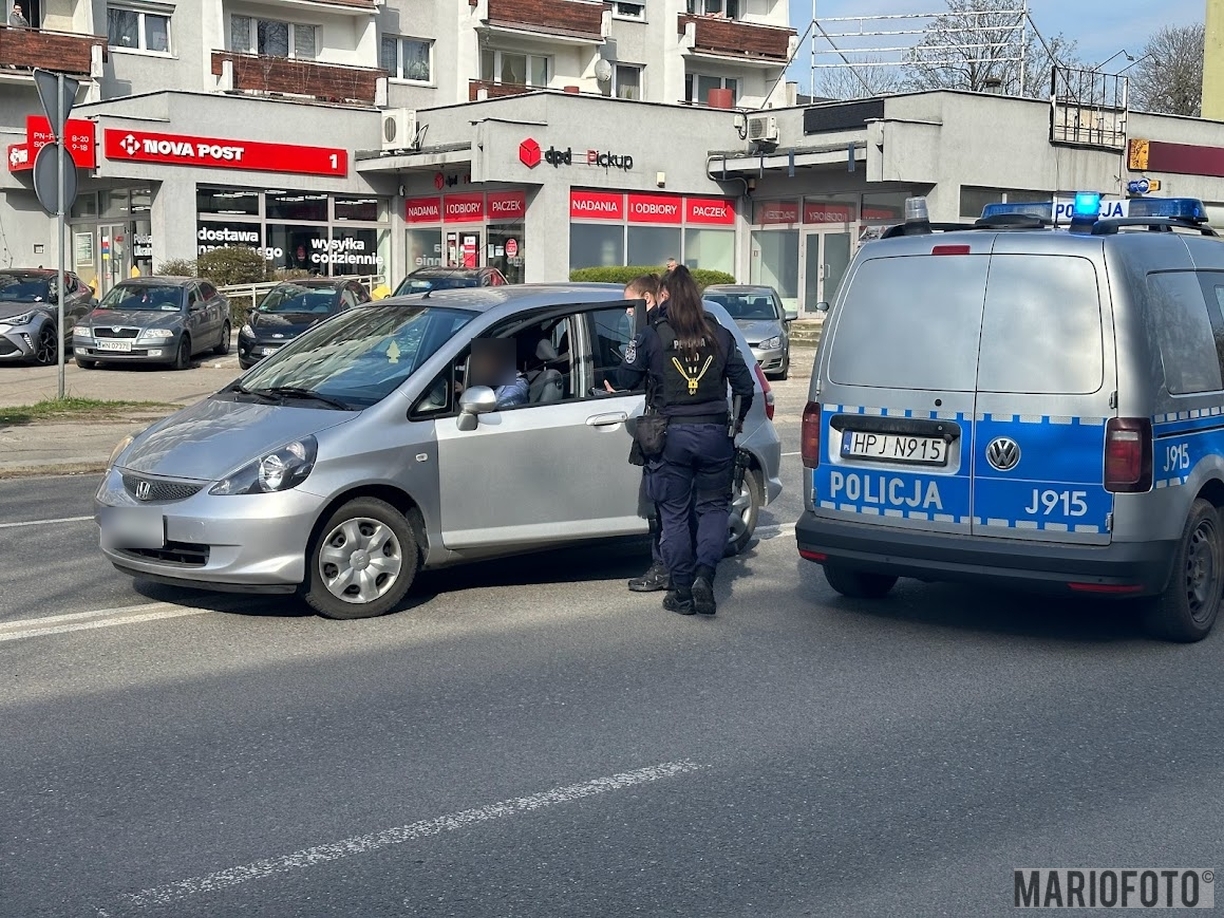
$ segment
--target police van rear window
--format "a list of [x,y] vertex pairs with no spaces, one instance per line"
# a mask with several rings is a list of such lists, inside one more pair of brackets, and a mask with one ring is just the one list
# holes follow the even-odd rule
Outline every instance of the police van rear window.
[[830,379],[835,383],[850,386],[955,391],[973,391],[975,384],[977,353],[989,260],[988,256],[904,256],[863,260],[851,279],[840,309],[830,351]]

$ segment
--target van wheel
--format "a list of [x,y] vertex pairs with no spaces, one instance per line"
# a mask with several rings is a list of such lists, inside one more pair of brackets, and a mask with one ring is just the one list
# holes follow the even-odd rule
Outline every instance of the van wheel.
[[837,564],[825,563],[824,568],[825,576],[830,586],[838,593],[849,598],[880,599],[887,595],[899,579],[895,576],[860,571]]
[[738,554],[747,548],[752,538],[758,521],[760,509],[763,503],[763,490],[758,471],[746,468],[742,485],[738,493],[733,496],[729,510],[728,542],[725,553],[726,558]]
[[417,541],[409,523],[397,509],[385,501],[369,497],[354,499],[340,507],[326,520],[309,552],[305,599],[309,605],[325,617],[337,619],[354,619],[380,616],[390,611],[403,599],[414,579],[419,566]]
[[1150,633],[1163,639],[1180,642],[1194,642],[1203,639],[1211,630],[1219,610],[1224,582],[1224,541],[1222,537],[1220,514],[1209,501],[1199,498],[1193,504],[1175,558],[1173,571],[1169,585],[1164,593],[1148,602],[1144,611],[1144,624]]

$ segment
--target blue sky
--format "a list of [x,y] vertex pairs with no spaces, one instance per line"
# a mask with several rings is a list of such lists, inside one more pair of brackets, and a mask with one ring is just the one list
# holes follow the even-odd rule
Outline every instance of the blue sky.
[[[1030,13],[1040,32],[1048,38],[1061,32],[1078,42],[1078,54],[1085,61],[1096,65],[1122,48],[1137,56],[1150,34],[1166,24],[1184,25],[1203,21],[1206,0],[1029,0]],[[818,18],[863,15],[937,12],[946,8],[943,0],[816,0]],[[812,0],[790,0],[792,22],[802,36],[812,16]],[[802,71],[804,86],[809,65],[808,42],[796,57],[792,79]],[[1112,70],[1120,61],[1124,67],[1125,59],[1120,57],[1108,69]]]

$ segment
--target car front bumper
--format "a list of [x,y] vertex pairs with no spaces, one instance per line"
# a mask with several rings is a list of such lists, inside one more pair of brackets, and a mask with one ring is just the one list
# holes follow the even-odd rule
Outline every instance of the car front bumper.
[[248,367],[273,354],[280,350],[288,341],[267,342],[254,339],[244,338],[240,336],[238,340],[238,355],[241,364]]
[[[112,362],[141,362],[162,363],[174,360],[178,349],[181,335],[177,334],[168,338],[156,338],[114,339],[96,338],[91,335],[73,334],[72,345],[75,355],[91,360]],[[125,343],[130,350],[111,350],[108,346],[123,346]]]
[[1168,584],[1178,541],[1114,542],[1100,547],[915,531],[826,518],[806,509],[795,526],[799,553],[819,556],[819,563],[837,563],[863,571],[934,581],[979,582],[1036,591],[1070,592],[1073,582],[1080,590],[1096,586],[1105,595],[1132,596],[1161,594]]
[[785,345],[780,348],[765,350],[755,346],[751,348],[754,357],[761,367],[763,371],[768,372],[782,371],[787,366],[787,349]]
[[[94,509],[103,554],[119,570],[136,577],[210,590],[247,590],[253,592],[292,592],[305,578],[305,557],[310,533],[326,500],[299,489],[255,495],[212,495],[207,492],[214,482],[189,482],[200,489],[185,500],[141,503],[127,492],[120,469],[109,469],[95,496]],[[135,529],[157,532],[159,525],[165,541],[159,550],[154,543],[158,540],[133,539],[129,534]]]

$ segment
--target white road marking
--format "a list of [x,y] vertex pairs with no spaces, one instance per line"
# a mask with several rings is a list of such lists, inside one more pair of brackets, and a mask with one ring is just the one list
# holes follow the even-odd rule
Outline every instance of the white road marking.
[[7,529],[25,527],[30,526],[93,521],[94,516],[77,516],[79,517],[57,518],[0,523],[0,529]]
[[793,452],[785,452],[781,453],[781,457],[792,457],[801,455],[801,451],[795,451]]
[[511,799],[305,849],[126,895],[126,905],[140,908],[165,905],[203,893],[209,893],[257,880],[387,848],[393,846],[580,799],[673,777],[698,770],[704,766],[687,760],[660,764],[549,790],[541,793]]
[[147,604],[20,620],[0,623],[0,642],[117,626],[135,624],[173,618],[206,614],[214,610],[173,605],[166,603]]

